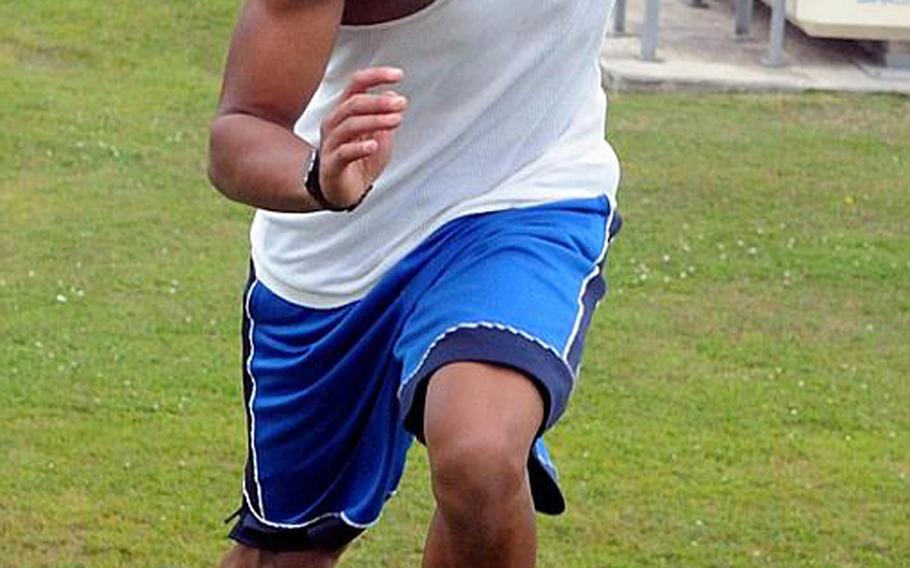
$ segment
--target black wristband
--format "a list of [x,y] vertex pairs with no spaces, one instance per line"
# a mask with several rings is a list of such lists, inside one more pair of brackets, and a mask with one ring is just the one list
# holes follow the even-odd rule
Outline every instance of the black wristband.
[[366,196],[373,188],[372,184],[368,187],[356,202],[346,207],[342,207],[331,203],[325,196],[322,190],[320,180],[320,159],[319,152],[317,149],[313,154],[306,176],[304,184],[306,190],[311,197],[325,210],[336,212],[350,212],[357,208],[364,200]]

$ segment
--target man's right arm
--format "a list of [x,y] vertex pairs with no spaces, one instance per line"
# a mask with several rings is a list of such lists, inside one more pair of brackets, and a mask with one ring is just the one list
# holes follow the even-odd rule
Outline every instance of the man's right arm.
[[[334,45],[344,6],[344,0],[247,0],[239,18],[230,46],[218,112],[211,128],[209,177],[215,187],[230,199],[260,208],[288,212],[304,212],[320,209],[303,188],[304,170],[314,149],[293,133],[293,125],[306,107],[321,82]],[[400,80],[401,71],[389,68],[375,68],[358,72],[340,102],[323,124],[323,139],[320,157],[324,195],[332,202],[341,205],[355,202],[384,166],[388,156],[392,133],[400,123],[405,101],[398,94],[370,95],[368,89]]]

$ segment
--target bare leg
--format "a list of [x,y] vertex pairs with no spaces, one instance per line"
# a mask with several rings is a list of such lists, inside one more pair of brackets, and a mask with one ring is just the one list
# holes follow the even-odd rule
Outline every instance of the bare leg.
[[255,549],[242,545],[236,545],[224,556],[219,568],[331,568],[335,566],[342,551],[271,552]]
[[455,568],[449,560],[452,554],[448,543],[449,539],[445,532],[442,518],[437,508],[431,522],[427,537],[422,564],[423,568]]
[[433,488],[438,507],[428,536],[423,568],[453,568],[467,566],[474,568],[532,568],[536,561],[536,526],[526,467],[528,453],[543,418],[543,401],[535,385],[523,374],[507,368],[482,363],[460,362],[445,366],[433,375],[427,389],[424,422],[425,434],[430,460]]

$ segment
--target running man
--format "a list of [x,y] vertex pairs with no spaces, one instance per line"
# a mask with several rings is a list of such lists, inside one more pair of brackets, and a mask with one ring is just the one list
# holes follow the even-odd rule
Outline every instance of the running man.
[[218,114],[211,128],[210,180],[226,197],[257,208],[251,231],[251,274],[243,300],[243,375],[249,450],[238,519],[229,536],[237,543],[221,563],[226,567],[333,567],[346,545],[378,520],[384,502],[396,491],[413,438],[427,445],[436,510],[425,543],[425,568],[531,567],[536,557],[535,511],[557,515],[566,507],[541,436],[562,416],[577,377],[585,333],[605,286],[601,273],[610,238],[619,228],[614,202],[619,174],[617,158],[603,138],[606,101],[600,87],[598,59],[610,2],[598,0],[246,0],[232,39]]

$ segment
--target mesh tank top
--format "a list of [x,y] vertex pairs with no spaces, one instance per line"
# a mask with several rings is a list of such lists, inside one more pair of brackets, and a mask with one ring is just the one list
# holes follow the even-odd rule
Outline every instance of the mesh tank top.
[[342,26],[322,83],[294,129],[297,135],[318,146],[321,120],[336,103],[352,71],[371,66],[390,65],[405,69],[405,79],[396,89],[408,97],[409,106],[395,142],[392,159],[363,203],[352,213],[319,212],[294,214],[257,210],[251,230],[252,255],[258,278],[277,294],[294,303],[321,308],[336,307],[362,298],[387,270],[444,223],[460,216],[562,200],[606,195],[614,205],[619,178],[619,162],[604,137],[606,101],[600,85],[599,54],[611,2],[600,0],[438,0],[417,13],[394,21],[374,25]]

